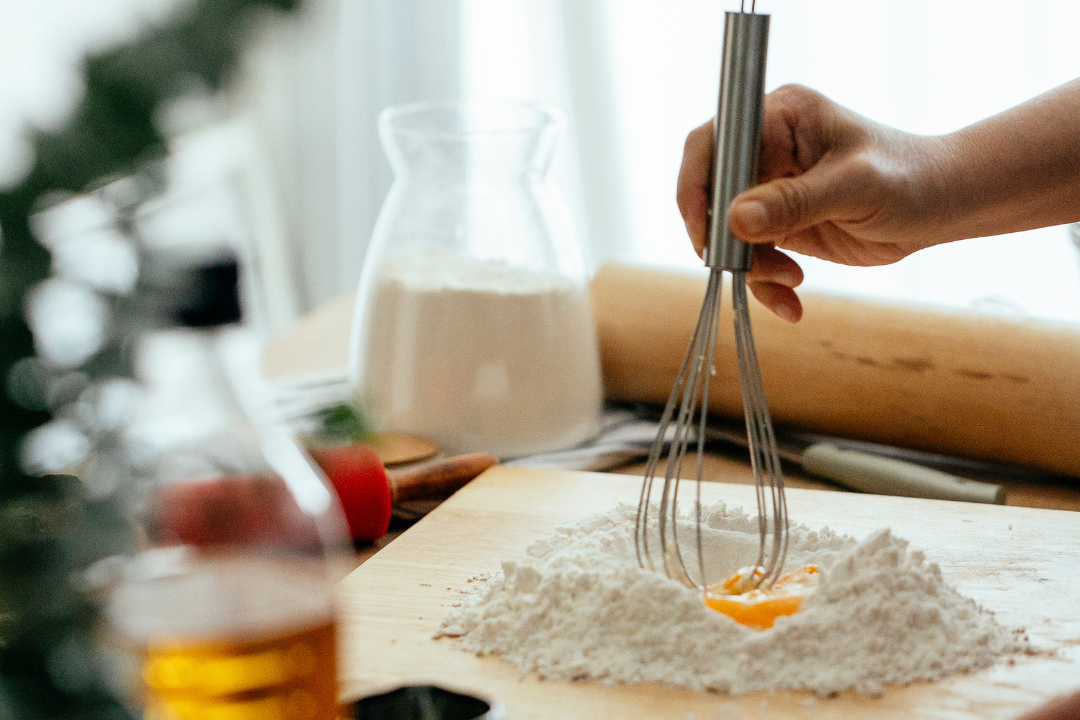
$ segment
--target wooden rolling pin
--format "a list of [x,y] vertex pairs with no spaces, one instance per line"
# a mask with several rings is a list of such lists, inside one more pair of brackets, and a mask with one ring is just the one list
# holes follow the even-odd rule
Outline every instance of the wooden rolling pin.
[[[954,455],[1017,464],[1080,477],[1080,326],[852,299],[803,292],[803,321],[793,325],[782,321],[752,301],[751,314],[758,355],[775,422],[835,435]],[[591,287],[598,332],[606,395],[612,399],[665,403],[700,311],[706,278],[704,272],[680,272],[611,263],[598,272]],[[731,312],[722,315],[709,409],[736,418],[742,413]]]

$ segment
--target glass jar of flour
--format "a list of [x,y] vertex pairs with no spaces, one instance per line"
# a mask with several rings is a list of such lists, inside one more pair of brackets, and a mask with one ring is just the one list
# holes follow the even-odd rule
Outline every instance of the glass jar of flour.
[[447,453],[485,451],[506,458],[571,446],[597,432],[602,393],[596,336],[587,289],[587,277],[568,214],[546,176],[566,121],[559,109],[544,104],[507,102],[415,103],[388,109],[379,117],[380,134],[396,178],[378,217],[361,276],[350,346],[350,379],[357,399],[379,429],[416,433],[431,438]]

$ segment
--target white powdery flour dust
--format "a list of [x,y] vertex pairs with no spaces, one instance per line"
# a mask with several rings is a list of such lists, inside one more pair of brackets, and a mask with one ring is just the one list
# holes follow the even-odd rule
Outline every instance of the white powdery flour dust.
[[[699,593],[661,575],[638,567],[634,544],[635,507],[623,504],[607,513],[575,522],[530,545],[524,558],[508,561],[444,620],[438,635],[458,637],[463,648],[480,654],[494,654],[548,679],[617,682],[654,682],[733,693],[762,689],[809,689],[825,696],[851,688],[877,694],[884,684],[940,679],[948,674],[991,666],[1001,655],[1026,652],[1022,631],[1005,629],[987,611],[946,584],[937,565],[885,528],[859,542],[825,528],[815,531],[805,525],[791,527],[788,570],[812,563],[822,568],[819,584],[796,615],[778,618],[772,628],[757,632],[705,606]],[[757,519],[721,503],[703,508],[703,554],[711,583],[755,561],[758,548]],[[678,526],[681,537],[693,538],[694,526],[684,517]],[[693,546],[683,549],[689,567],[697,567]]]

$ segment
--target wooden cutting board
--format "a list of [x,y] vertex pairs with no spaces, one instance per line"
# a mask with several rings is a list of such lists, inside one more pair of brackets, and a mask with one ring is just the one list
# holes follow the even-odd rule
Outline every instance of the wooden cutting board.
[[[531,470],[502,466],[487,471],[346,578],[341,585],[343,618],[343,690],[350,699],[393,684],[432,682],[493,696],[505,703],[509,720],[549,718],[669,718],[673,720],[775,717],[814,718],[1010,718],[1068,690],[1080,688],[1080,513],[805,490],[788,491],[792,519],[812,525],[826,525],[859,538],[887,525],[940,564],[948,582],[996,613],[1003,624],[1026,627],[1035,645],[1058,650],[1056,657],[1023,658],[970,675],[955,676],[938,683],[888,688],[880,699],[850,693],[822,700],[802,691],[726,696],[654,685],[612,685],[542,681],[533,676],[520,676],[515,668],[494,657],[480,657],[461,651],[454,640],[431,638],[462,590],[474,587],[466,578],[499,569],[501,561],[522,555],[528,544],[569,520],[609,509],[619,502],[636,503],[641,480],[628,476]],[[704,498],[753,507],[752,486],[707,482]]]

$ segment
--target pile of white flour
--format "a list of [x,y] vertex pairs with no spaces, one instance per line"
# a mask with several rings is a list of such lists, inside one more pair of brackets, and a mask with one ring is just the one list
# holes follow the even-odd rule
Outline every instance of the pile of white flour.
[[436,246],[411,249],[384,261],[364,317],[357,381],[362,391],[361,402],[381,428],[416,433],[435,440],[446,454],[483,451],[502,457],[525,455],[571,446],[597,433],[602,391],[597,342],[587,290],[562,275],[525,270],[501,262],[465,257]]
[[[809,689],[825,695],[848,689],[879,693],[883,684],[939,679],[951,673],[985,667],[1004,654],[1025,651],[1020,631],[1004,629],[989,613],[945,584],[938,566],[885,529],[859,542],[828,530],[791,526],[787,571],[815,562],[823,571],[816,591],[804,600],[801,612],[778,619],[770,630],[754,631],[705,606],[699,593],[637,565],[633,535],[636,507],[621,505],[611,511],[558,529],[554,535],[531,544],[524,559],[508,561],[444,620],[438,635],[460,637],[463,648],[480,654],[495,654],[545,678],[623,682],[655,682],[734,693],[763,689]],[[757,520],[722,503],[704,508],[703,552],[710,583],[718,581],[756,559],[758,540]],[[692,525],[684,520],[679,525],[687,566],[696,568]]]

